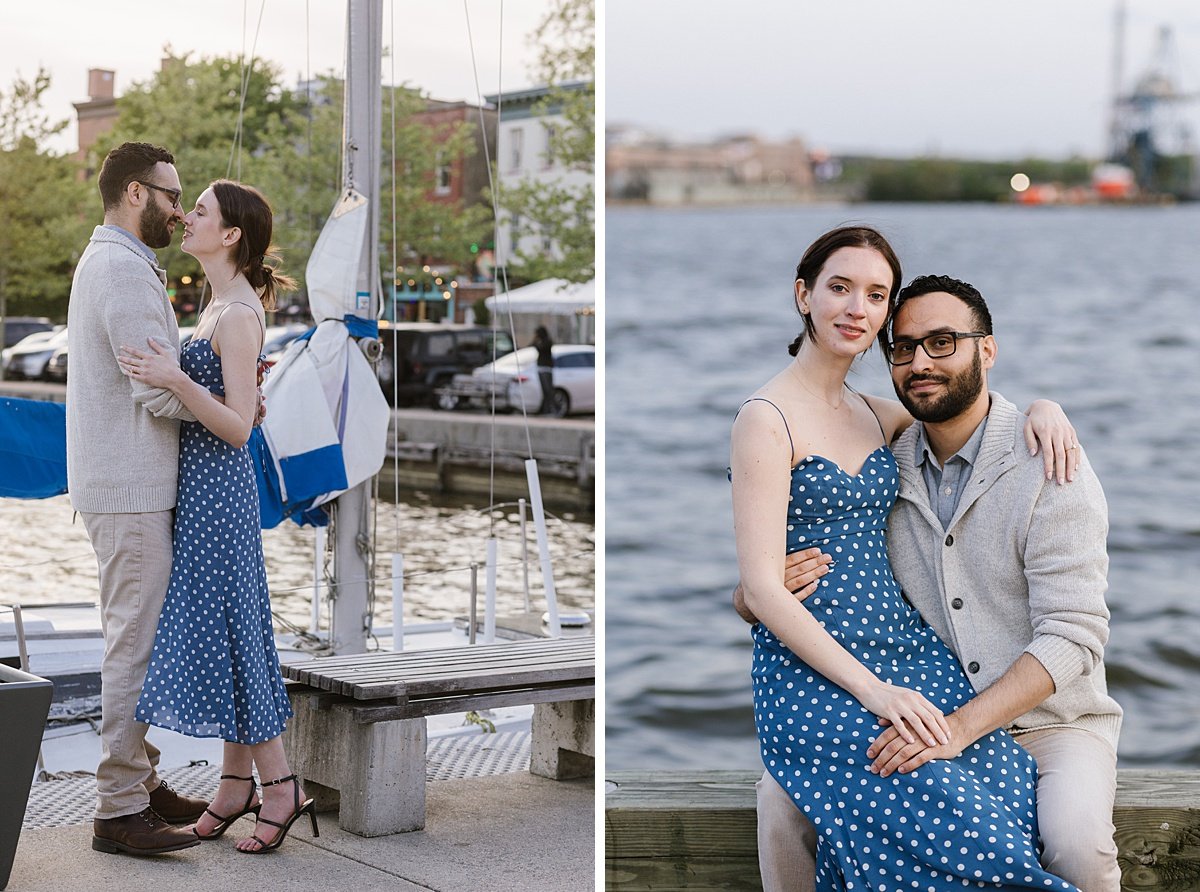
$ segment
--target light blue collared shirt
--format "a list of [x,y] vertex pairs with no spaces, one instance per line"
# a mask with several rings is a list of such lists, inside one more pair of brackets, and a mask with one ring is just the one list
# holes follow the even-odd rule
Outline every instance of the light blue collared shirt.
[[916,442],[916,464],[921,467],[923,477],[927,487],[931,506],[935,511],[944,529],[948,528],[958,506],[962,493],[969,482],[982,441],[987,422],[986,416],[965,444],[940,467],[927,441],[924,425],[920,427]]
[[120,233],[128,237],[141,252],[156,266],[158,265],[156,256],[152,250],[147,246],[134,234],[119,225],[113,224],[102,224],[104,228],[110,229]]

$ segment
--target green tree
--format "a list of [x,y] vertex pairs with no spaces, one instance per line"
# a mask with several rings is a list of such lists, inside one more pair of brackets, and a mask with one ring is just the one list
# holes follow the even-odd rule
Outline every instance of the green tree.
[[448,264],[467,271],[475,260],[470,246],[485,238],[492,229],[491,206],[475,202],[458,206],[431,200],[437,168],[442,160],[459,156],[469,157],[475,150],[474,124],[465,122],[437,130],[412,117],[427,107],[429,99],[411,88],[395,88],[396,133],[393,147],[391,130],[392,98],[391,89],[385,87],[383,94],[383,141],[384,169],[381,190],[381,256],[390,257],[392,240],[391,224],[393,195],[395,205],[398,266],[409,260]]
[[[468,269],[473,258],[469,248],[491,229],[491,209],[479,204],[453,206],[430,199],[437,164],[443,158],[474,151],[473,125],[465,123],[439,133],[413,116],[426,108],[427,99],[410,87],[384,88],[379,241],[384,284],[391,282],[393,212],[395,216],[396,266],[414,262],[437,262]],[[287,196],[286,201],[275,201],[276,239],[290,273],[301,279],[313,245],[341,190],[341,158],[344,83],[331,75],[324,75],[310,103],[270,124],[266,132],[271,152],[260,152],[246,162],[254,180],[268,196]],[[393,97],[396,123],[394,145],[392,130]]]
[[[212,180],[227,176],[253,183],[251,159],[270,154],[276,147],[269,144],[269,137],[279,132],[280,125],[296,114],[301,101],[281,86],[278,66],[259,59],[244,77],[242,63],[235,57],[191,58],[191,54],[176,56],[168,45],[162,68],[148,81],[135,83],[117,100],[118,122],[92,146],[89,166],[97,171],[108,150],[128,140],[161,144],[173,153],[184,189],[185,211]],[[177,240],[158,254],[170,277],[201,274],[198,262],[181,252]]]
[[535,116],[560,116],[561,122],[549,134],[549,150],[556,165],[565,170],[587,173],[587,182],[578,184],[559,181],[540,182],[532,179],[500,189],[500,206],[511,227],[513,255],[508,261],[509,276],[531,282],[554,276],[578,283],[595,277],[594,175],[595,165],[595,0],[557,0],[529,39],[540,51],[530,73],[535,80],[548,86],[550,92],[534,108]]
[[[311,249],[341,190],[341,164],[343,83],[331,73],[317,78],[310,93],[284,88],[277,66],[259,60],[244,82],[241,63],[232,57],[194,59],[169,53],[165,65],[150,81],[133,85],[118,101],[119,121],[94,148],[91,159],[95,169],[110,148],[127,140],[156,142],[173,151],[189,205],[211,180],[227,175],[261,188],[275,210],[274,240],[283,258],[283,269],[302,283]],[[383,99],[384,122],[380,226],[381,256],[390,259],[392,234],[391,189],[395,188],[397,231],[402,256],[430,258],[466,267],[472,261],[469,247],[489,230],[490,210],[476,205],[463,208],[436,203],[428,198],[440,153],[469,152],[473,145],[469,124],[448,133],[435,133],[412,116],[427,104],[416,90],[396,88],[395,176],[391,170],[391,94],[385,89]],[[201,275],[197,261],[181,252],[177,242],[158,255],[172,278]]]
[[62,321],[65,317],[73,267],[84,247],[94,221],[81,216],[80,209],[88,203],[88,188],[79,178],[79,166],[74,159],[39,147],[67,126],[67,121],[50,122],[42,107],[42,96],[51,84],[50,75],[42,69],[30,80],[17,78],[8,91],[0,91],[0,281],[0,315],[45,315]]

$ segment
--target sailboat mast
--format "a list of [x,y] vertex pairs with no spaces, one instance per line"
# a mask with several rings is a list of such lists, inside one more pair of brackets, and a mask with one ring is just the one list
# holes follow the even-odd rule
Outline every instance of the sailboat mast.
[[[382,0],[349,0],[348,7],[343,160],[343,192],[351,188],[366,198],[369,215],[364,234],[356,284],[355,315],[366,320],[378,319],[381,288],[378,245],[382,126],[382,100],[381,77],[383,19]],[[371,514],[371,482],[370,478],[342,494],[336,501],[334,540],[334,587],[332,592],[330,642],[333,653],[346,654],[365,652],[370,620],[368,597],[372,567]]]

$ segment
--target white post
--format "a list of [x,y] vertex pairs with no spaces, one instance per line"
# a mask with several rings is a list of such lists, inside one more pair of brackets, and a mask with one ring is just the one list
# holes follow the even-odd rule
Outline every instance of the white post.
[[475,561],[470,564],[470,599],[468,620],[469,624],[468,644],[472,645],[476,644],[477,595],[477,575],[478,565]]
[[521,550],[523,578],[524,608],[525,612],[529,613],[531,609],[530,597],[528,551],[526,520],[526,501],[523,497],[519,499]]
[[495,639],[496,615],[497,538],[488,538],[486,550],[485,603],[484,643],[493,643]]
[[315,529],[315,538],[313,568],[313,580],[310,623],[309,632],[316,636],[319,632],[319,627],[321,603],[321,591],[324,580],[323,566],[326,547],[326,528],[318,525]]
[[550,637],[560,637],[561,629],[559,621],[552,566],[550,556],[536,459],[526,459],[525,464],[531,497],[531,502],[538,544],[540,561],[548,609],[548,623]]
[[399,553],[393,553],[391,557],[393,629],[393,652],[400,652],[404,650],[403,615],[404,594],[403,575],[403,555]]

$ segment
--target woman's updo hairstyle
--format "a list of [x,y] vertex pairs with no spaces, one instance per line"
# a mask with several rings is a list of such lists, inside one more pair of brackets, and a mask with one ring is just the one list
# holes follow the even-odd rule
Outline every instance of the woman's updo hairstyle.
[[280,258],[275,254],[271,241],[273,226],[273,212],[265,197],[256,188],[222,178],[210,184],[218,203],[222,224],[226,227],[238,227],[242,236],[236,244],[234,261],[237,269],[258,293],[265,310],[275,309],[277,291],[294,290],[297,286],[293,279],[278,272],[277,267],[264,263],[267,258],[277,262]]
[[[891,316],[902,280],[901,266],[896,254],[884,236],[873,228],[862,226],[849,226],[838,228],[825,233],[810,245],[796,267],[795,280],[804,282],[807,289],[812,290],[829,258],[839,249],[852,247],[873,249],[880,253],[891,268],[893,279],[889,292],[887,319]],[[800,312],[804,328],[788,348],[791,355],[796,356],[807,335],[816,339],[815,331],[810,326],[807,314]],[[886,323],[880,328],[877,339],[886,359],[890,352],[887,331],[888,327]]]

